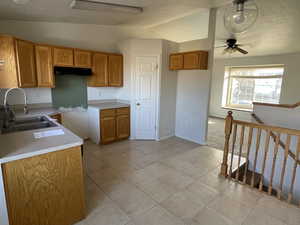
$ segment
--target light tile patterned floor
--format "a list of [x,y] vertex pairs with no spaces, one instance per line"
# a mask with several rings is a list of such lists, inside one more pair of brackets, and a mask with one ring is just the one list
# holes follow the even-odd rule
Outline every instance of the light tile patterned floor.
[[229,181],[218,176],[222,155],[222,151],[203,146],[174,137],[160,142],[150,141],[124,141],[104,146],[98,146],[89,141],[85,143],[84,150],[86,173],[86,191],[88,215],[86,219],[76,225],[227,225],[300,225],[300,209],[289,205],[245,187]]

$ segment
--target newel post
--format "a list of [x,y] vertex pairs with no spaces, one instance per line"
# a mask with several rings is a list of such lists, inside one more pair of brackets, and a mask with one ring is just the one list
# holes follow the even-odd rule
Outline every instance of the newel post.
[[233,120],[232,111],[229,111],[227,116],[225,120],[225,141],[223,157],[223,161],[221,165],[221,175],[225,177],[227,176],[228,165],[228,161],[229,145],[230,138],[232,131],[232,126]]

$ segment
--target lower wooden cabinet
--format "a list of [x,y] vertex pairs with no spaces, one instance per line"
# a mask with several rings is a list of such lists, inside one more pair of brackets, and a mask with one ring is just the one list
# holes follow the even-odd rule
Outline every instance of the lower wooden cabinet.
[[81,150],[80,146],[63,150],[18,160],[2,164],[3,175],[8,211],[10,225],[70,225],[82,220],[85,216],[85,205],[83,173]]
[[100,113],[100,127],[101,131],[100,133],[101,139],[101,143],[104,144],[110,143],[115,141],[129,138],[130,134],[130,108],[128,107],[122,107],[124,108],[113,109],[109,109],[101,110]]
[[59,113],[55,114],[54,114],[50,116],[51,118],[56,120],[59,124],[62,124],[62,115]]

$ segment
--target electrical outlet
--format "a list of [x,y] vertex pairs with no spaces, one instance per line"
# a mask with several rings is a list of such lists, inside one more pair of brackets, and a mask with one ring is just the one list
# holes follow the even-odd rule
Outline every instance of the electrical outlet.
[[101,91],[98,91],[98,96],[101,97],[102,95]]

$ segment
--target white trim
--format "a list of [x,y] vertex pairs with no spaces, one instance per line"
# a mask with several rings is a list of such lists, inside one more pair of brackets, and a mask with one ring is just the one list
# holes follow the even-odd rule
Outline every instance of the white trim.
[[207,143],[205,142],[203,142],[196,140],[186,137],[179,135],[175,135],[175,136],[185,140],[189,141],[202,145],[207,145]]
[[[155,114],[155,119],[156,123],[155,126],[156,128],[154,141],[159,139],[159,134],[160,106],[160,97],[161,77],[161,54],[153,55],[145,55],[133,54],[132,57],[134,63],[131,65],[133,69],[132,68],[131,79],[131,87],[132,91],[131,96],[133,100],[132,102],[131,100],[131,118],[136,118],[136,112],[135,108],[136,100],[136,74],[137,58],[140,57],[156,57],[157,61],[157,72],[156,83],[155,110],[154,108]],[[135,119],[132,119],[131,121],[132,140],[136,140],[136,128]]]
[[170,134],[172,135],[168,135],[166,136],[160,137],[157,139],[155,140],[159,141],[166,140],[167,139],[175,136],[175,134]]
[[4,186],[3,179],[1,163],[0,164],[0,225],[9,225],[8,214],[7,206],[6,201]]

